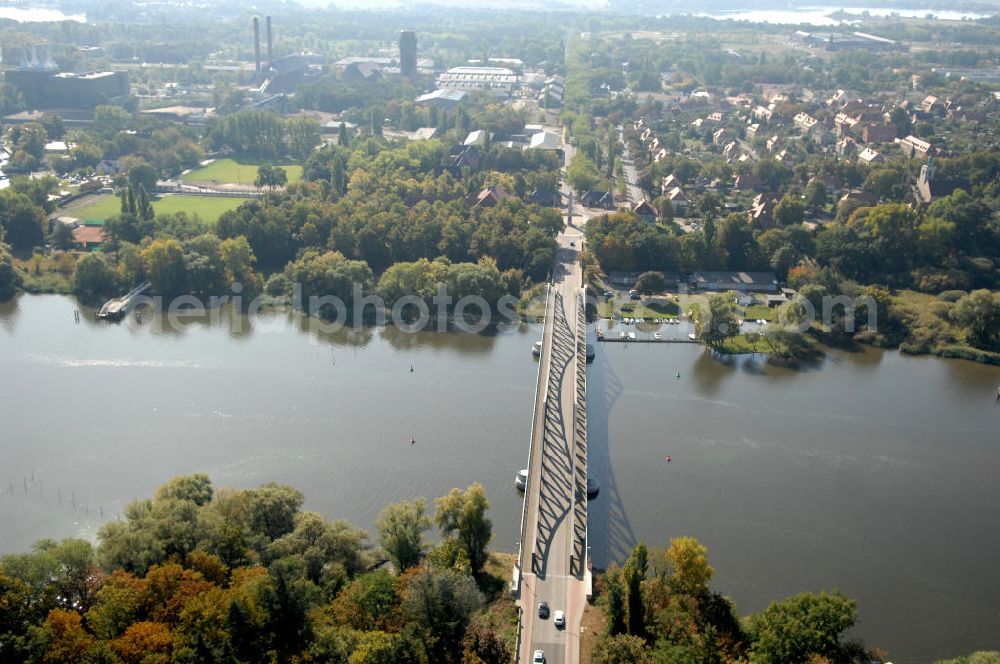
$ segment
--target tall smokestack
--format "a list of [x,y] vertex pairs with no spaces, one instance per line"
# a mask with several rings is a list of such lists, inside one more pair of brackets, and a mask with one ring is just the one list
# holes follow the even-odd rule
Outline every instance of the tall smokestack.
[[272,32],[271,17],[267,15],[266,20],[267,53],[268,67],[270,69],[273,63],[273,45]]
[[260,38],[259,17],[254,15],[253,20],[254,43],[255,53],[256,72],[261,72],[261,57]]

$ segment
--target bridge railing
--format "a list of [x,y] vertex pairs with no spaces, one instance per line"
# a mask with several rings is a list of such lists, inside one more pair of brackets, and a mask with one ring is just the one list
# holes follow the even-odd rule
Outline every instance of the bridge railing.
[[[521,578],[524,568],[525,534],[530,487],[532,465],[534,457],[534,444],[539,408],[539,396],[546,377],[542,375],[545,347],[543,342],[542,352],[539,356],[538,374],[536,380],[532,418],[531,432],[529,440],[528,468],[528,476],[526,481],[520,526],[520,533],[518,562],[520,570],[518,585],[518,593],[520,589]],[[552,294],[552,287],[547,284],[543,322],[543,341],[544,341],[545,327],[548,316]]]

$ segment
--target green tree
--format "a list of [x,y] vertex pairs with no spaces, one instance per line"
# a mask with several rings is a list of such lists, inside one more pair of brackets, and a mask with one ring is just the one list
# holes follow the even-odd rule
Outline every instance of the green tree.
[[474,483],[464,491],[458,488],[452,489],[447,495],[436,499],[436,523],[446,537],[456,536],[468,557],[473,575],[479,579],[489,555],[487,547],[492,537],[492,522],[485,516],[489,506],[482,484]]
[[28,249],[43,244],[45,215],[43,209],[33,203],[28,196],[9,189],[0,192],[0,226],[4,231],[5,241],[16,249]]
[[461,662],[462,640],[472,615],[482,606],[483,598],[472,579],[449,570],[439,571],[424,569],[408,576],[403,589],[403,611],[417,630],[427,660],[444,664]]
[[425,515],[426,505],[425,499],[419,498],[411,502],[401,502],[388,505],[381,512],[375,524],[380,536],[380,544],[385,549],[397,570],[402,571],[419,564],[425,547],[423,538],[424,532],[430,528],[431,524],[430,518]]
[[594,190],[603,184],[594,162],[582,151],[578,151],[574,156],[569,165],[566,171],[568,181],[575,191],[580,192]]
[[602,637],[596,644],[591,660],[592,664],[652,664],[653,660],[649,649],[642,637],[624,634]]
[[307,116],[295,116],[287,120],[285,127],[289,151],[292,156],[302,160],[306,159],[320,142],[321,136],[320,126],[316,120]]
[[14,266],[12,257],[6,244],[0,242],[0,301],[4,301],[10,299],[21,284],[21,276]]
[[644,543],[639,543],[633,549],[623,568],[622,575],[625,597],[625,602],[628,634],[644,638],[646,634],[645,613],[642,585],[648,571],[648,550]]
[[114,291],[116,283],[116,270],[102,254],[90,253],[80,258],[75,265],[73,277],[73,292],[85,298],[91,298],[108,295]]
[[992,349],[1000,346],[1000,293],[992,293],[985,289],[974,291],[958,300],[950,311],[950,316],[955,322],[966,330],[970,342],[982,348]]
[[665,222],[671,222],[674,218],[674,210],[671,200],[666,196],[658,196],[652,203],[657,212],[659,219]]
[[662,272],[652,271],[641,273],[636,282],[636,289],[641,293],[645,295],[653,295],[664,292],[667,288],[668,284],[665,276]]
[[856,603],[841,592],[836,591],[832,593],[802,593],[772,604],[760,613],[752,615],[746,620],[745,628],[751,640],[752,661],[764,664],[774,664],[806,661],[813,655],[829,658],[834,661],[839,661],[843,645],[841,641],[842,634],[856,623],[857,615]]
[[626,619],[625,588],[621,569],[613,563],[600,578],[601,588],[600,598],[605,612],[606,620],[606,633],[611,636],[626,633]]
[[785,195],[778,203],[774,210],[774,218],[776,223],[780,226],[789,226],[801,224],[804,219],[805,211],[805,205],[795,197],[790,195]]
[[187,279],[183,248],[177,240],[171,239],[159,239],[150,243],[141,253],[146,264],[145,269],[154,291],[160,294],[173,295],[185,292],[187,287]]
[[147,162],[141,160],[129,168],[128,173],[128,182],[130,186],[135,189],[135,197],[138,193],[142,187],[147,191],[154,191],[159,177],[159,171],[155,166]]
[[694,317],[697,335],[708,345],[713,348],[718,348],[728,338],[737,334],[739,329],[733,294],[711,294],[704,305],[694,307]]
[[815,179],[807,184],[804,193],[806,205],[815,213],[820,212],[825,208],[827,201],[827,190],[825,185],[821,180]]

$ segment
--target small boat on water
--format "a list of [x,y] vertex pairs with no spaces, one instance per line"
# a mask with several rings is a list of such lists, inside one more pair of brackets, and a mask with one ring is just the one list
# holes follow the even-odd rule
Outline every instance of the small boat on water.
[[637,337],[635,332],[629,332],[628,334],[628,338],[630,341],[634,341]]
[[590,343],[586,343],[586,359],[587,363],[593,362],[596,356],[596,349],[594,345]]
[[519,491],[525,491],[527,483],[528,477],[528,469],[522,469],[517,472],[515,476],[515,488]]
[[655,332],[654,335],[654,339],[659,340],[661,340],[662,336],[661,333],[657,332]]
[[689,333],[688,335],[688,339],[694,341],[697,339],[695,333]]
[[532,352],[533,356],[538,357],[541,355],[543,342],[541,341],[536,341],[532,347]]
[[587,497],[589,501],[596,498],[599,493],[600,489],[600,485],[598,480],[592,476],[588,474],[587,483]]
[[620,331],[619,334],[619,339],[621,340],[625,340],[627,337],[627,335],[625,331]]

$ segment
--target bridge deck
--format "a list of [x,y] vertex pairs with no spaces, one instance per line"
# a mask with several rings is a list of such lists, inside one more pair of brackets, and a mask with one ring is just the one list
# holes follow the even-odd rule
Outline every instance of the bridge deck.
[[[581,270],[575,245],[583,239],[574,228],[560,235],[553,282],[548,294],[533,427],[520,559],[521,640],[518,661],[530,663],[533,650],[544,650],[548,663],[578,662],[580,624],[588,587],[587,552],[586,351],[585,317]],[[560,609],[566,613],[566,630],[557,630],[551,620],[537,619],[537,604],[547,600],[553,612]]]

